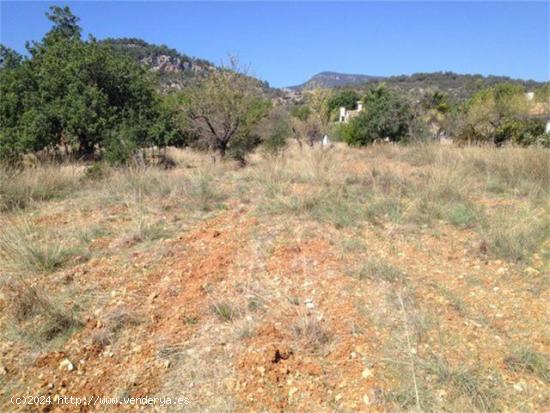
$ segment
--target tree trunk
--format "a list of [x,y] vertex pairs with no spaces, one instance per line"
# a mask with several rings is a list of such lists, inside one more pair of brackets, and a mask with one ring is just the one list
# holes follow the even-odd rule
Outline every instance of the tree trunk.
[[94,160],[94,153],[95,151],[94,144],[89,142],[88,139],[84,138],[81,137],[79,140],[79,144],[78,157],[83,159],[86,160]]

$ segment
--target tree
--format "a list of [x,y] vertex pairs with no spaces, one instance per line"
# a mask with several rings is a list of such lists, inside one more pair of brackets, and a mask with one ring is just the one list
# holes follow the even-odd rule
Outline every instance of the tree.
[[0,70],[5,68],[6,69],[14,69],[18,67],[21,63],[23,61],[23,57],[18,53],[12,49],[0,44]]
[[356,146],[366,145],[376,140],[387,139],[395,142],[403,140],[409,136],[409,125],[413,118],[409,105],[397,95],[384,87],[378,87],[369,91],[364,99],[364,110],[349,122],[343,135],[348,144]]
[[303,105],[297,106],[292,109],[292,130],[301,148],[302,146],[302,139],[306,138],[309,145],[312,146],[317,141],[321,140],[322,136],[330,131],[330,113],[328,109],[328,104],[331,92],[325,89],[315,89],[307,92],[307,105]]
[[88,42],[80,38],[81,29],[78,25],[78,18],[72,14],[69,8],[52,7],[47,15],[53,24],[51,29],[40,42],[28,46],[30,57],[17,64],[7,65],[0,73],[0,88],[3,98],[0,104],[0,122],[3,130],[0,136],[0,157],[13,158],[22,153],[63,146],[74,148],[81,157],[92,157],[97,147],[112,147],[125,141],[132,140],[132,147],[166,144],[169,125],[163,119],[163,110],[153,83],[147,72],[135,62],[114,52],[110,46],[101,44],[91,38]]
[[344,107],[349,110],[355,110],[357,107],[357,103],[360,99],[360,95],[352,89],[345,89],[337,92],[328,100],[328,109],[331,113],[341,107]]
[[522,86],[509,83],[503,83],[495,86],[480,90],[469,99],[457,115],[458,123],[456,138],[458,142],[486,142],[498,145],[510,140],[515,141],[527,142],[536,141],[536,138],[528,137],[540,129],[532,122],[525,122],[529,115],[528,110],[528,102],[524,94],[524,90]]
[[258,126],[259,133],[262,137],[262,145],[268,153],[275,154],[281,151],[287,145],[287,140],[292,134],[290,115],[286,110],[279,106],[272,109],[269,114]]
[[238,63],[235,59],[231,59],[229,67],[211,71],[205,80],[198,85],[189,89],[188,94],[188,102],[186,106],[186,112],[191,126],[196,132],[204,146],[217,152],[222,159],[230,149],[233,156],[244,163],[244,155],[259,143],[259,137],[254,132],[254,128],[267,113],[272,103],[263,97],[260,83],[239,69]]

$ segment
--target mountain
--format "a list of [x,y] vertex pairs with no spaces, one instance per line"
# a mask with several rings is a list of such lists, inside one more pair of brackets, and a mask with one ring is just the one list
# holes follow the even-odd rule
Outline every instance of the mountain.
[[297,90],[320,88],[331,88],[347,86],[361,85],[368,82],[385,79],[383,77],[358,74],[348,74],[325,71],[317,74],[304,83],[299,85],[289,87],[288,89]]
[[431,73],[416,73],[409,75],[404,75],[388,77],[381,81],[387,86],[399,92],[415,96],[421,95],[423,92],[431,90],[439,90],[445,92],[452,98],[459,100],[467,99],[478,90],[504,82],[509,83],[518,84],[522,86],[527,90],[542,86],[544,83],[531,80],[516,79],[505,76],[497,76],[493,75],[485,76],[478,74],[459,74],[452,72],[435,72]]
[[199,79],[205,75],[211,70],[215,70],[216,66],[206,60],[188,56],[164,45],[157,45],[149,43],[141,39],[133,38],[108,38],[100,42],[110,45],[115,51],[126,55],[147,66],[153,72],[157,74],[161,89],[165,90],[170,89],[180,89]]
[[388,87],[402,93],[414,96],[418,96],[429,90],[439,90],[458,100],[466,99],[480,89],[504,82],[519,84],[528,90],[541,86],[545,83],[531,80],[515,79],[504,76],[484,76],[477,74],[459,74],[451,72],[416,73],[409,75],[403,75],[386,77],[355,74],[347,74],[332,72],[323,72],[314,76],[303,84],[287,88],[295,92],[315,88],[333,88],[350,87],[356,89],[362,89],[374,84],[384,83]]

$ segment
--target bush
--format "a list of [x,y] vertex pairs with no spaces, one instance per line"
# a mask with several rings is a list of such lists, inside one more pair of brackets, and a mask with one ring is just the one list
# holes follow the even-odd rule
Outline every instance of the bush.
[[510,119],[505,121],[496,128],[493,140],[496,145],[506,142],[510,142],[525,146],[535,144],[544,134],[545,124],[542,119]]
[[394,93],[382,88],[378,88],[368,94],[365,99],[365,109],[349,122],[349,126],[344,129],[343,136],[346,142],[351,145],[358,146],[363,146],[378,140],[388,139],[395,142],[403,140],[409,136],[410,123],[413,119],[409,105],[401,98]]
[[105,159],[109,164],[118,166],[127,164],[135,153],[137,149],[137,146],[134,140],[117,134],[108,141],[105,152]]
[[286,147],[288,139],[292,133],[289,116],[287,112],[280,108],[276,108],[271,111],[269,116],[263,124],[260,124],[260,128],[264,131],[264,135],[262,138],[262,142],[263,146],[268,153],[276,154]]

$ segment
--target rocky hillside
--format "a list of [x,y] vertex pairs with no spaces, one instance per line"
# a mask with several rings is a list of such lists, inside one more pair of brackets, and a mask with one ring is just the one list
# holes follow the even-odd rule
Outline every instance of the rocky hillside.
[[300,90],[318,88],[331,88],[355,85],[361,85],[367,82],[375,80],[382,80],[383,78],[378,76],[374,76],[357,74],[349,74],[334,72],[330,72],[322,72],[315,75],[307,81],[299,85],[289,87],[289,89],[296,90]]
[[466,99],[479,89],[504,82],[509,82],[523,85],[528,90],[540,87],[544,83],[531,80],[514,79],[504,76],[484,76],[477,74],[459,74],[451,72],[417,73],[410,75],[403,75],[387,77],[329,72],[321,72],[302,84],[288,88],[297,91],[315,88],[332,88],[345,87],[362,88],[375,83],[383,83],[387,86],[401,93],[415,95],[420,95],[427,90],[442,90],[457,99]]
[[102,41],[110,45],[119,52],[125,54],[146,65],[154,72],[158,74],[159,81],[163,89],[180,89],[215,68],[213,64],[203,59],[194,58],[181,53],[176,50],[163,45],[159,45],[151,44],[143,40],[134,38],[121,38],[117,39],[109,38]]

